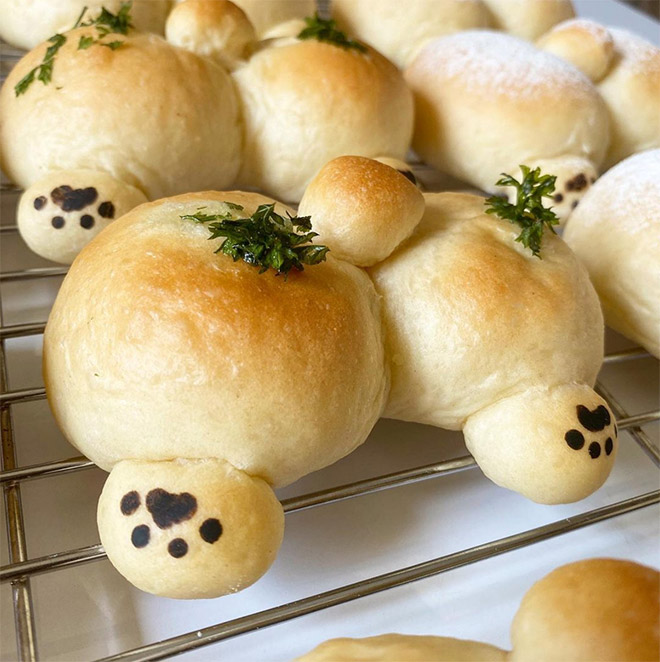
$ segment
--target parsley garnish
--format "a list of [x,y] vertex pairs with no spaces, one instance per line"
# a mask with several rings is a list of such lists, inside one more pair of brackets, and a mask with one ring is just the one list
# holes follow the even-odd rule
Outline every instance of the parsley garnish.
[[532,251],[533,255],[540,258],[540,252],[543,233],[546,228],[555,233],[553,226],[559,223],[559,219],[551,209],[543,206],[543,197],[551,197],[555,188],[556,176],[548,175],[541,175],[540,167],[533,170],[522,164],[520,168],[523,175],[522,182],[503,172],[502,177],[495,185],[500,186],[514,186],[517,192],[516,203],[511,203],[499,196],[491,196],[485,202],[490,208],[486,209],[487,214],[496,214],[502,218],[520,226],[522,230],[516,240]]
[[[259,268],[259,273],[264,273],[270,268],[276,270],[277,274],[284,274],[285,279],[292,268],[302,272],[305,265],[316,265],[325,260],[329,247],[310,244],[318,234],[311,230],[311,217],[292,217],[287,211],[287,218],[274,212],[275,203],[260,205],[250,218],[231,219],[232,211],[222,214],[206,214],[201,207],[195,214],[181,216],[182,219],[207,224],[211,234],[209,240],[225,237],[223,241],[215,252],[229,255],[235,261],[242,260],[251,265]],[[233,210],[242,211],[243,207],[225,202]]]
[[[98,34],[97,38],[90,36],[81,36],[78,45],[78,50],[85,50],[95,44],[109,48],[114,51],[122,45],[123,41],[102,42],[101,40],[109,34],[121,34],[126,35],[133,26],[130,21],[130,15],[132,0],[123,2],[117,14],[114,14],[103,7],[99,16],[83,23],[82,19],[87,11],[87,6],[83,9],[72,29],[80,27],[87,27],[94,26]],[[26,92],[35,79],[40,80],[45,85],[51,82],[55,56],[60,49],[66,42],[68,37],[58,33],[49,38],[48,41],[51,45],[47,48],[41,63],[26,74],[14,87],[15,95],[18,96]]]
[[336,21],[331,19],[322,19],[317,12],[313,17],[307,17],[304,19],[307,26],[298,35],[298,39],[305,40],[312,39],[333,44],[345,49],[354,49],[360,52],[366,52],[367,48],[362,44],[356,41],[350,39],[341,31],[337,27]]

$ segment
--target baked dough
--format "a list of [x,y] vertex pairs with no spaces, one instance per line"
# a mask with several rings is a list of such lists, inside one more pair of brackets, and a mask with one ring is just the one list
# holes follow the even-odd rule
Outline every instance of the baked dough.
[[660,359],[660,148],[629,157],[603,175],[585,197],[565,228],[564,238],[588,269],[592,281],[600,297],[607,324],[642,345]]
[[572,563],[558,568],[532,586],[525,595],[512,624],[511,635],[513,650],[509,653],[483,643],[440,637],[389,634],[363,639],[337,639],[325,642],[309,653],[298,658],[297,662],[440,662],[466,661],[555,662],[561,660],[600,662],[627,662],[658,661],[660,648],[658,586],[660,575],[655,569],[628,561],[613,559],[590,559]]
[[574,17],[575,11],[571,0],[483,0],[491,14],[493,27],[518,37],[533,41],[545,33],[556,24]]
[[428,42],[405,72],[405,77],[415,95],[416,121],[413,148],[423,160],[440,170],[490,193],[500,193],[494,185],[503,171],[518,177],[518,166],[541,167],[544,172],[557,175],[556,197],[553,209],[562,220],[568,216],[597,175],[597,170],[604,159],[609,137],[608,110],[591,81],[573,66],[517,38],[490,31],[467,31]]

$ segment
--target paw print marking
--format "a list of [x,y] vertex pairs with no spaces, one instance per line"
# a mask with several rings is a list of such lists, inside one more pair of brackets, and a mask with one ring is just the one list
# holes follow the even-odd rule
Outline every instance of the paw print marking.
[[98,197],[97,189],[93,187],[89,187],[82,189],[75,189],[67,185],[62,185],[52,190],[50,196],[52,201],[65,212],[75,211],[79,211],[95,202]]
[[595,432],[605,429],[611,422],[611,418],[609,412],[605,406],[601,405],[592,411],[582,405],[577,405],[577,415],[579,421],[585,429]]
[[[596,409],[592,410],[583,405],[577,405],[576,410],[577,417],[579,422],[586,431],[591,432],[600,432],[612,424],[612,418],[607,408],[600,404]],[[607,457],[611,454],[614,448],[614,443],[612,437],[608,436],[603,445],[597,441],[590,442],[588,446],[588,451],[589,455],[592,459],[596,459],[601,456],[603,446]],[[584,447],[586,442],[584,434],[579,429],[571,429],[565,433],[564,438],[568,446],[572,449],[578,451]],[[615,422],[613,425],[615,438],[617,434],[617,428]]]

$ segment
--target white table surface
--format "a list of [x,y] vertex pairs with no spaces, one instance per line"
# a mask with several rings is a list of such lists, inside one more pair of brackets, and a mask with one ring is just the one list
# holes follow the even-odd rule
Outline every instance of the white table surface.
[[[70,662],[93,659],[242,616],[552,522],[659,488],[660,473],[625,432],[614,471],[603,488],[581,503],[553,507],[537,505],[496,486],[474,470],[288,515],[284,543],[272,570],[254,586],[236,595],[213,600],[179,601],[150,596],[131,587],[106,560],[38,576],[32,582],[40,659]],[[660,509],[655,505],[535,545],[185,654],[184,660],[288,661],[328,638],[340,636],[368,636],[388,632],[443,635],[480,640],[506,648],[509,644],[509,626],[521,598],[530,585],[561,564],[589,557],[608,556],[659,566]],[[33,557],[98,543],[94,509],[105,474],[96,469],[24,483],[22,489],[29,555]],[[365,445],[347,458],[277,493],[282,498],[466,454],[461,435],[424,426],[381,420]],[[55,427],[45,400],[13,406],[20,466],[77,456]],[[600,379],[633,415],[659,407],[659,362],[650,358],[605,368]],[[2,284],[4,324],[44,321],[61,278]],[[658,43],[660,35],[657,23],[613,0],[575,0],[578,14],[632,30]],[[40,385],[41,336],[6,341],[12,390]],[[1,247],[2,271],[49,265],[29,252],[16,235],[3,235]],[[16,660],[10,586],[3,584],[0,590],[1,661]],[[2,223],[11,223],[15,194],[2,195]],[[607,350],[612,351],[631,346],[629,342],[610,333]],[[0,561],[8,563],[5,526],[1,526]],[[653,424],[644,428],[658,443],[660,426]]]

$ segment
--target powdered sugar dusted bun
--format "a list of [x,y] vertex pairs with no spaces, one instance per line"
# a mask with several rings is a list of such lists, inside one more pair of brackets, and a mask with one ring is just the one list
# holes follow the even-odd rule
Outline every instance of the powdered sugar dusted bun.
[[537,161],[553,159],[561,171],[557,183],[558,190],[564,190],[568,181],[585,173],[581,166],[574,172],[575,157],[588,162],[595,171],[603,160],[608,142],[608,115],[604,102],[589,79],[571,65],[515,37],[488,31],[468,31],[430,41],[421,51],[405,72],[405,76],[415,95],[416,119],[413,147],[423,160],[442,171],[489,192],[494,192],[494,185],[502,172],[515,172],[520,164],[531,165]]
[[166,38],[171,43],[206,57],[210,57],[229,70],[234,69],[238,62],[247,58],[255,46],[257,39],[254,28],[243,10],[228,0],[187,0],[174,7],[168,18],[166,26]]
[[603,78],[610,68],[614,52],[614,41],[609,31],[603,26],[593,21],[584,19],[572,19],[559,24],[537,41],[538,47],[570,62],[588,76],[592,81],[597,82]]
[[[0,37],[12,45],[29,51],[55,34],[70,30],[75,24],[86,6],[85,19],[97,16],[103,7],[114,13],[118,11],[125,0],[29,0],[0,0]],[[131,22],[137,30],[163,34],[166,19],[170,6],[169,0],[133,0],[131,11]]]
[[288,280],[214,252],[221,240],[209,241],[207,226],[179,218],[184,214],[228,212],[226,201],[244,206],[239,215],[251,215],[259,204],[271,202],[259,194],[207,192],[180,196],[142,205],[110,225],[78,255],[66,277],[50,315],[44,340],[44,373],[50,405],[66,437],[105,470],[124,459],[167,460],[178,458],[216,458],[278,486],[340,459],[365,440],[382,411],[387,385],[378,303],[373,286],[364,271],[337,259],[289,273]]
[[607,105],[611,118],[611,141],[604,165],[610,167],[621,160],[639,151],[660,147],[660,54],[660,49],[636,35],[621,29],[608,28],[614,40],[615,52],[612,68],[600,83],[598,88]]
[[[80,51],[77,46],[81,36],[97,34],[92,28],[82,28],[66,33],[67,41],[58,51],[51,82],[45,85],[36,79],[23,95],[16,96],[14,86],[34,67],[41,63],[48,44],[42,44],[19,61],[9,75],[0,92],[0,159],[4,171],[16,183],[25,189],[50,172],[85,169],[101,171],[143,191],[150,198],[204,188],[221,188],[233,182],[240,164],[241,139],[236,95],[228,73],[213,62],[172,46],[157,35],[133,33],[122,37],[123,45],[116,50],[95,46]],[[149,109],[149,121],[145,121],[145,109]]]
[[656,356],[660,357],[660,150],[655,149],[629,157],[603,175],[584,198],[565,229],[564,237],[586,266],[600,297],[607,324],[642,345]]
[[413,115],[412,96],[397,68],[373,49],[363,52],[313,40],[299,41],[284,40],[255,54],[246,65],[233,73],[242,99],[245,128],[245,153],[239,180],[244,186],[256,187],[287,201],[299,201],[307,185],[322,166],[335,157],[350,154],[371,157],[387,155],[402,159],[407,151],[412,133]]
[[425,205],[423,195],[410,180],[390,166],[364,157],[345,156],[337,158],[325,165],[308,186],[299,207],[299,215],[311,215],[315,232],[319,233],[318,242],[330,247],[334,256],[360,266],[370,266],[388,257],[399,244],[410,235],[422,217]]
[[549,30],[552,26],[575,16],[572,0],[482,0],[493,16],[493,24],[496,28],[527,40],[534,40]]
[[489,27],[491,16],[481,0],[416,0],[412,2],[402,2],[398,0],[333,0],[331,7],[333,16],[342,28],[373,46],[400,67],[404,67],[428,39],[468,29]]

